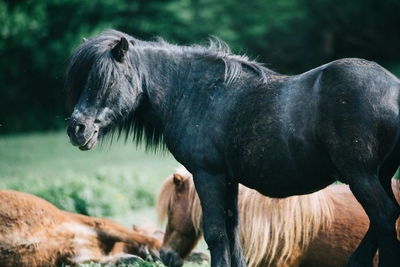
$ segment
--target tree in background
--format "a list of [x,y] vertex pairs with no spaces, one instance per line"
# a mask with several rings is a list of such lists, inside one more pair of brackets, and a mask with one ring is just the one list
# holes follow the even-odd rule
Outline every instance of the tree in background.
[[28,0],[0,0],[0,125],[0,133],[64,128],[64,105],[63,77],[71,52],[81,41],[82,37],[89,37],[107,28],[114,28],[128,33],[138,38],[148,40],[158,36],[170,42],[181,44],[206,43],[209,36],[214,35],[226,41],[236,53],[246,54],[262,62],[266,62],[266,66],[280,72],[297,73],[334,59],[344,57],[360,57],[377,61],[395,71],[400,69],[400,54],[397,50],[400,46],[400,0],[297,0],[251,0],[247,1],[233,0],[156,0],[152,1],[146,0],[131,1],[127,0],[44,0],[40,1]]

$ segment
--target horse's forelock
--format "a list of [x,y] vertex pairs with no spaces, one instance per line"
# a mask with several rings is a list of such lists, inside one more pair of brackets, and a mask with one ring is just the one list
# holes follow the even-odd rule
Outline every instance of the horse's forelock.
[[90,71],[91,65],[93,64],[94,56],[92,50],[83,49],[87,47],[85,42],[79,47],[75,50],[71,57],[66,73],[65,85],[67,97],[67,108],[71,111],[77,102],[82,92],[88,76]]
[[[176,195],[176,190],[175,185],[173,181],[173,175],[170,175],[164,182],[159,191],[156,202],[156,208],[158,220],[160,224],[164,222],[168,217],[168,213],[169,209],[175,205]],[[189,206],[192,210],[191,218],[196,231],[201,233],[201,209],[200,202],[195,189],[191,173],[188,172],[185,167],[181,166],[176,169],[176,173],[180,175],[188,185],[188,193]]]
[[175,186],[173,182],[173,175],[170,175],[163,183],[157,196],[156,202],[156,206],[157,218],[160,225],[168,218],[168,213],[170,206],[174,206],[175,194]]
[[[67,99],[67,108],[72,111],[73,106],[76,104],[84,88],[90,73],[97,73],[101,79],[96,80],[96,86],[102,90],[106,87],[111,77],[113,63],[109,54],[109,52],[121,37],[127,37],[128,35],[114,30],[110,30],[84,42],[72,53],[66,73],[65,84]],[[129,39],[133,39],[131,36]]]

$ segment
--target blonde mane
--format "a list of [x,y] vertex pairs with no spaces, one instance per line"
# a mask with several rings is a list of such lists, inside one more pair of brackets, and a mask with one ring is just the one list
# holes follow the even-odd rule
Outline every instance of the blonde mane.
[[[289,260],[293,253],[300,251],[304,251],[310,242],[322,228],[329,228],[333,219],[333,209],[332,194],[327,190],[322,190],[312,194],[300,196],[296,196],[280,199],[265,197],[256,191],[240,185],[239,190],[239,206],[240,226],[240,240],[244,255],[249,266],[283,266],[290,264]],[[192,176],[184,167],[180,167],[176,172],[184,178],[188,180],[189,190],[189,196],[191,211],[192,221],[197,231],[202,234],[201,215],[202,217],[200,202],[194,187]],[[168,217],[168,208],[174,205],[174,194],[175,190],[171,175],[164,183],[157,200],[157,210],[160,222],[164,220]]]

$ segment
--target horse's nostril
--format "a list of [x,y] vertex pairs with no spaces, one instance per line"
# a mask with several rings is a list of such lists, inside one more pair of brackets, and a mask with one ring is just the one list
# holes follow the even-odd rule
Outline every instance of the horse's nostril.
[[166,266],[171,267],[179,267],[183,265],[183,260],[174,252],[170,250],[166,251],[162,250],[160,250],[160,255],[161,259]]
[[75,127],[75,134],[77,135],[81,135],[83,134],[85,129],[85,125],[83,124],[77,123]]

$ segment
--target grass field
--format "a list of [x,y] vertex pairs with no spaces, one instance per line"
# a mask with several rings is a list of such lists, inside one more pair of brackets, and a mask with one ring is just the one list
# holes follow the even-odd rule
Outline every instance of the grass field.
[[0,136],[0,188],[17,190],[34,194],[47,200],[64,210],[113,219],[122,224],[130,227],[132,223],[139,225],[148,222],[156,223],[156,216],[154,208],[155,197],[164,179],[175,170],[179,163],[167,152],[147,152],[141,147],[137,148],[132,142],[117,141],[111,145],[106,141],[90,151],[81,151],[70,144],[65,132],[52,132],[50,133],[26,134],[7,136]]

